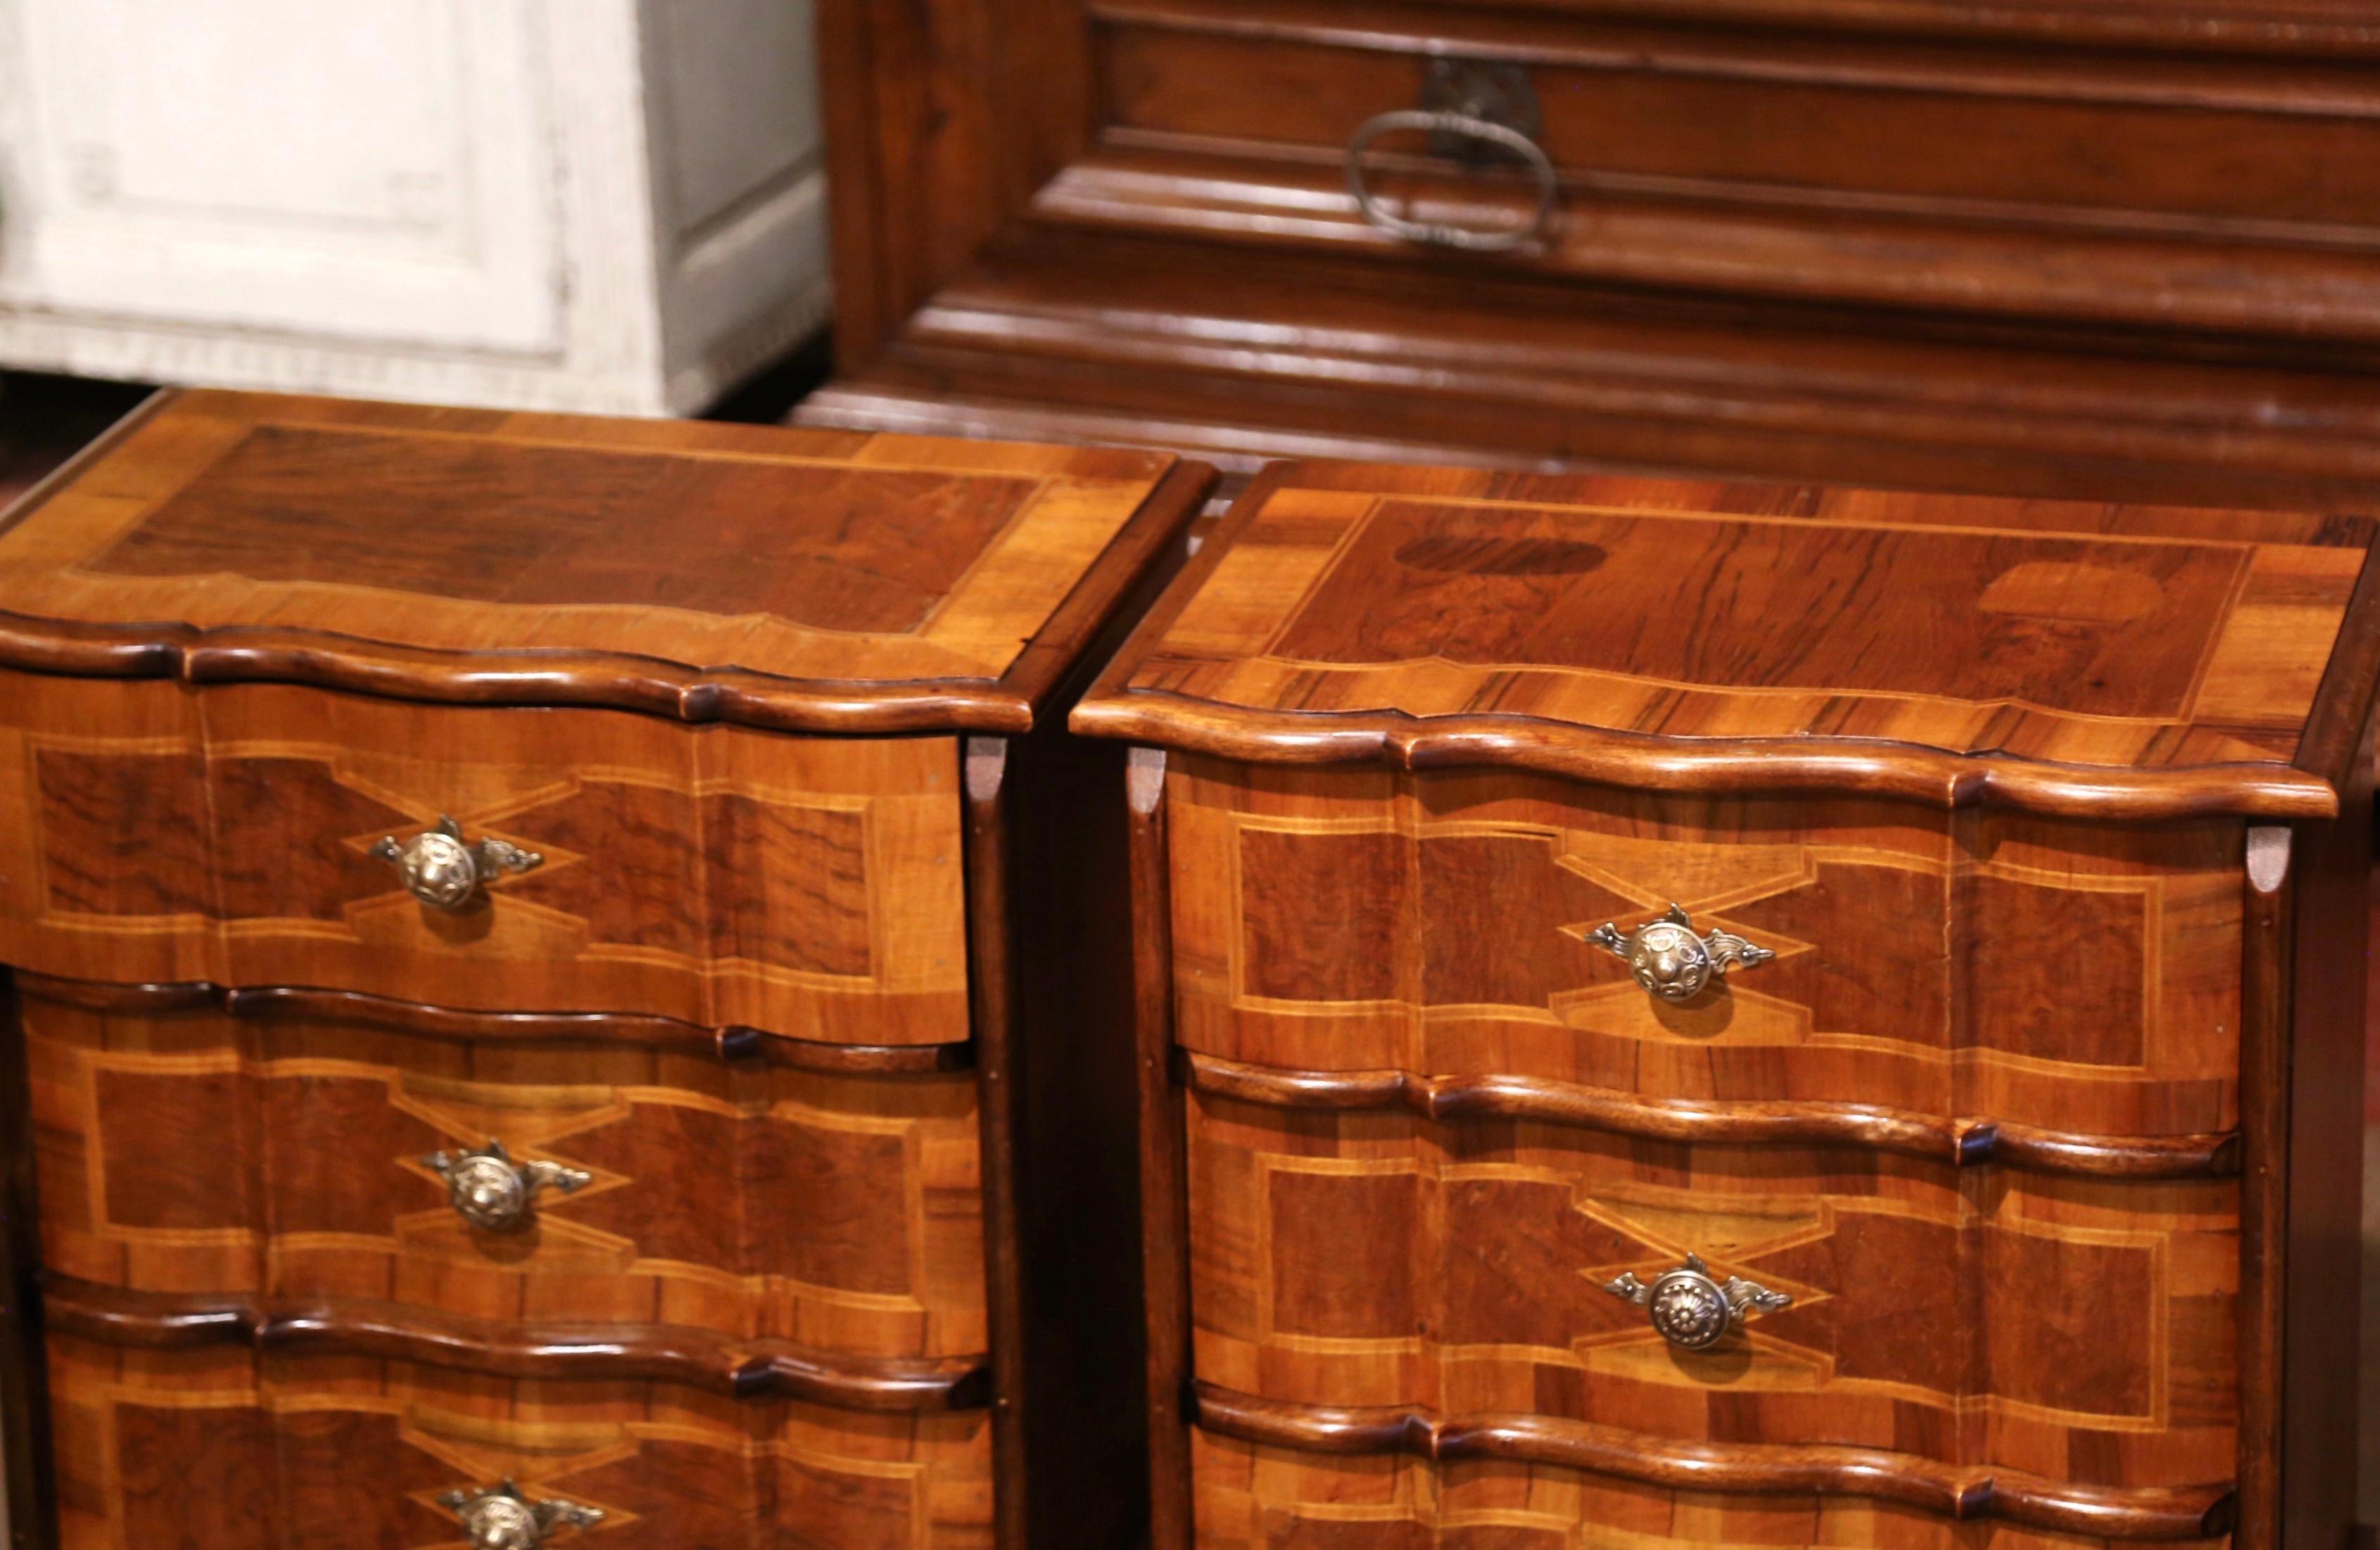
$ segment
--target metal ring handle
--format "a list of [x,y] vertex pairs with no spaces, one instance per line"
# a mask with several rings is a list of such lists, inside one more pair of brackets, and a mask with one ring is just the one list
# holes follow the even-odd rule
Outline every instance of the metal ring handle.
[[[1403,239],[1473,252],[1507,252],[1536,243],[1548,224],[1559,194],[1559,176],[1547,151],[1526,134],[1488,119],[1451,110],[1414,109],[1386,112],[1365,122],[1351,139],[1347,153],[1347,182],[1359,212],[1372,226]],[[1538,185],[1538,203],[1534,216],[1526,225],[1502,230],[1485,231],[1445,224],[1413,221],[1389,211],[1368,188],[1364,161],[1373,143],[1383,135],[1398,131],[1420,131],[1462,137],[1490,144],[1512,153],[1530,168]]]

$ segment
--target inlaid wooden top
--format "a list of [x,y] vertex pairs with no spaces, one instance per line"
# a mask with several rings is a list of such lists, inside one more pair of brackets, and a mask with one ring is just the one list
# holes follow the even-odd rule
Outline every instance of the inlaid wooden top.
[[2371,519],[1634,478],[1314,464],[1281,466],[1260,478],[1074,714],[1076,730],[1263,761],[1516,765],[1633,787],[1721,791],[1848,788],[1959,805],[1977,801],[2113,817],[2228,812],[2313,817],[2329,815],[2380,660],[2380,586],[2363,585]]
[[430,699],[605,705],[808,731],[1024,730],[1039,702],[1196,506],[1208,476],[1164,454],[698,424],[421,408],[200,391],[163,396],[18,508],[0,533],[0,662],[39,671],[297,680]]

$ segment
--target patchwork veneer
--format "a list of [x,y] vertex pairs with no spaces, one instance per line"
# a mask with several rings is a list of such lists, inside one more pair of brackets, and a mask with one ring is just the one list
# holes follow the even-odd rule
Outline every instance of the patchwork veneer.
[[1158,1550],[1296,1544],[2328,1543],[2345,1532],[2338,1417],[2352,1409],[2338,1322],[2354,1299],[2339,1200],[2354,1198],[2372,711],[2380,626],[2365,519],[1309,463],[1263,475],[1074,712],[1076,730],[1134,743],[1126,781],[1134,847],[1146,1265]]
[[1208,478],[1165,456],[193,394],[163,396],[16,509],[0,537],[0,956],[16,972],[8,1092],[11,1506],[64,1543],[448,1544],[509,1512],[552,1541],[953,1547],[1112,1538],[1138,1514],[1131,1375],[1070,1348],[1129,1314],[1129,1197],[1082,1193],[1068,1207],[1099,1242],[1029,1282],[1026,1246],[1059,1230],[1026,1174],[1093,1172],[1104,1141],[1066,1128],[1074,1090],[1124,1086],[1069,1046],[1128,992],[1047,923],[1098,886],[1096,861],[1023,882],[1009,859],[1078,848],[1099,757],[1046,729],[1069,677],[1172,560]]

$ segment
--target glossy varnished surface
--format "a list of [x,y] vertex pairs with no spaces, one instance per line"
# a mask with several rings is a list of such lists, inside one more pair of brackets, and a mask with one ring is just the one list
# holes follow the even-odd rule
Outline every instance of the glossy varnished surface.
[[[1194,1095],[1189,1138],[1195,1367],[1201,1385],[1305,1413],[1331,1409],[1415,1411],[1475,1433],[1485,1417],[1526,1417],[1549,1462],[1565,1436],[1657,1455],[1673,1444],[1709,1445],[1710,1463],[1740,1470],[1735,1485],[1786,1487],[1776,1448],[1870,1449],[1864,1467],[1833,1457],[1831,1488],[1951,1510],[1961,1486],[2010,1473],[2046,1506],[2028,1512],[2010,1496],[2001,1510],[2042,1527],[2071,1526],[2054,1504],[2100,1500],[2110,1522],[2134,1512],[2127,1536],[2147,1533],[2169,1508],[2155,1494],[2183,1489],[2196,1503],[2191,1524],[2229,1493],[2236,1433],[2233,1324],[2239,1258],[2235,1183],[2073,1182],[2001,1168],[1978,1177],[1849,1147],[1681,1145],[1543,1122],[1301,1115]],[[1795,1300],[1705,1353],[1676,1350],[1601,1284],[1626,1271],[1648,1281],[1692,1253]],[[1576,1461],[1612,1473],[1609,1457],[1590,1453]]]
[[[1247,1437],[1201,1431],[1197,1439],[1199,1544],[1212,1550],[1434,1550],[1448,1545],[1501,1550],[1569,1550],[1577,1544],[1611,1543],[1658,1550],[1722,1545],[1891,1545],[1900,1550],[2069,1550],[2131,1542],[2086,1521],[2054,1531],[1984,1509],[1959,1520],[1928,1506],[1838,1492],[1820,1483],[1811,1458],[1780,1459],[1773,1488],[1745,1492],[1725,1489],[1690,1451],[1658,1450],[1590,1434],[1573,1437],[1567,1464],[1515,1457],[1494,1429],[1471,1429],[1466,1436],[1424,1420],[1400,1427],[1402,1436],[1456,1443],[1444,1462],[1415,1456],[1405,1447],[1326,1452],[1281,1442],[1281,1419],[1258,1407],[1218,1399],[1205,1409],[1246,1423]],[[2176,1543],[2224,1547],[2233,1542],[2196,1517],[2202,1502],[2176,1493],[2161,1500],[2160,1524]],[[1634,1465],[1634,1479],[1586,1471],[1576,1461],[1599,1454]],[[1373,1412],[1335,1418],[1357,1435],[1377,1432],[1390,1417]],[[1977,1494],[1973,1505],[1988,1508],[1991,1497]]]
[[[1099,1360],[1119,1292],[1026,1273],[1024,1240],[1061,1213],[1025,1202],[1029,1139],[1111,1170],[1113,1144],[1072,1142],[1057,1090],[1102,1079],[1025,1061],[1026,1031],[1098,1002],[1098,963],[1038,914],[1096,908],[1073,869],[1040,870],[1098,807],[1074,799],[1084,746],[1037,737],[1013,774],[1002,733],[1024,733],[1115,643],[1129,599],[1169,574],[1208,476],[1159,455],[191,394],[164,397],[30,497],[0,537],[0,951],[15,971],[10,1123],[8,1436],[21,1525],[68,1544],[449,1544],[436,1494],[507,1479],[601,1508],[600,1544],[1023,1550],[1034,1521],[1115,1535],[1135,1512],[1132,1429],[1084,1447],[1068,1428],[1131,1411],[1129,1368]],[[417,899],[377,845],[450,820],[466,835],[537,854],[448,910]],[[514,1229],[468,1226],[428,1157],[488,1146],[561,1170]],[[1067,1213],[1119,1256],[1132,1237],[1099,1189],[1075,1190]],[[1016,830],[1031,834],[1031,873],[1012,886],[1001,866]],[[38,1426],[43,1326],[55,1429]]]
[[[1714,799],[1621,793],[1512,772],[1402,773],[1245,767],[1183,756],[1171,762],[1168,809],[1177,1039],[1194,1055],[1281,1070],[1548,1083],[1631,1107],[1692,1104],[1713,1121],[1779,1102],[1885,1140],[1894,1120],[1942,1133],[1996,1121],[2079,1143],[2187,1137],[2212,1148],[2239,1125],[2241,826],[2212,820],[2142,830],[1868,800]],[[1685,1004],[1657,1000],[1586,934],[1609,920],[1632,928],[1675,903],[1778,954]]]
[[[987,1350],[976,1092],[968,1074],[834,1076],[563,1035],[428,1038],[361,1016],[236,1019],[211,1009],[91,1011],[33,985],[22,994],[42,1193],[43,1261],[50,1273],[137,1292],[248,1294],[285,1302],[327,1297],[376,1300],[424,1315],[681,1326],[868,1357],[976,1357]],[[541,1191],[525,1228],[490,1232],[465,1223],[423,1157],[433,1151],[478,1151],[493,1139],[516,1160],[549,1159],[593,1176],[576,1192]]]
[[988,1542],[991,1486],[987,1422],[982,1411],[880,1415],[856,1425],[847,1414],[795,1399],[740,1399],[691,1386],[642,1379],[506,1379],[376,1355],[252,1353],[239,1349],[140,1350],[60,1335],[49,1349],[64,1550],[114,1550],[124,1545],[184,1545],[250,1550],[289,1545],[406,1550],[460,1543],[459,1527],[435,1502],[443,1490],[478,1491],[512,1477],[531,1498],[561,1496],[608,1515],[581,1543],[703,1546],[751,1544],[757,1524],[799,1524],[796,1544],[975,1550]]
[[[650,1013],[704,1026],[744,1024],[798,1038],[867,1046],[951,1045],[968,1038],[956,742],[947,738],[828,741],[606,711],[428,707],[278,685],[212,685],[0,674],[0,947],[17,966],[84,980],[314,987],[469,1010]],[[450,913],[418,902],[371,843],[431,828],[442,815],[545,855],[537,869],[493,883],[471,909]]]
[[1248,757],[1314,761],[1381,757],[1410,765],[1501,761],[1592,779],[1717,791],[1839,787],[1956,805],[1982,796],[2044,810],[2108,816],[2245,810],[2318,817],[2336,809],[2335,770],[2296,764],[2362,575],[2373,528],[2362,520],[1898,495],[1893,493],[1307,464],[1278,471],[1240,501],[1227,527],[1074,715],[1076,728]]
[[[1250,473],[1268,455],[1681,468],[2024,493],[2268,504],[2366,503],[2380,488],[2380,398],[2369,366],[2380,306],[2365,171],[2375,122],[2373,18],[2352,0],[2034,0],[1981,6],[1941,0],[949,0],[928,7],[825,0],[820,20],[836,248],[838,380],[802,406],[807,424],[1184,447]],[[1531,80],[1562,190],[1546,239],[1507,253],[1457,253],[1390,238],[1361,220],[1343,181],[1344,147],[1371,115],[1415,106],[1434,64],[1488,59]],[[1507,161],[1472,166],[1402,135],[1375,148],[1373,186],[1414,215],[1487,225],[1524,214],[1532,192]]]
[[[2346,931],[2364,907],[2320,879],[2364,859],[2376,612],[2362,519],[1305,464],[1264,475],[1075,713],[1078,729],[1159,745],[1134,750],[1146,1213],[1158,1550],[1293,1544],[2008,1544],[2221,1541],[2275,1550],[2339,1524],[2338,1366],[2316,1356],[2348,1301],[2335,1258],[2341,1071],[2362,1025]],[[1654,1277],[1691,1256],[1792,1298],[1699,1355],[1669,1345],[1603,1283]],[[1683,1002],[1652,998],[1601,943],[1676,906],[1767,951]]]
[[16,516],[0,541],[0,659],[32,669],[210,678],[285,678],[436,699],[617,705],[681,717],[842,732],[976,726],[1017,730],[1184,513],[1189,492],[1164,454],[972,445],[855,435],[414,408],[196,392],[164,399]]

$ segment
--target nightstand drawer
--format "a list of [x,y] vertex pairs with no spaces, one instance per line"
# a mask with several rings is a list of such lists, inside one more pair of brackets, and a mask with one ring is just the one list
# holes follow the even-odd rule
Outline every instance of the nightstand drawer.
[[[109,1550],[127,1545],[454,1546],[507,1508],[489,1500],[511,1488],[540,1530],[535,1538],[473,1538],[473,1544],[718,1546],[748,1544],[768,1526],[791,1523],[807,1542],[833,1547],[975,1550],[990,1542],[992,1483],[989,1412],[978,1409],[860,1414],[798,1399],[725,1399],[723,1381],[637,1370],[633,1357],[544,1359],[504,1377],[447,1368],[423,1350],[375,1343],[334,1324],[298,1352],[167,1338],[185,1349],[131,1349],[55,1332],[49,1342],[49,1395],[57,1442],[62,1550]],[[268,1349],[284,1343],[261,1326]]]
[[283,685],[218,685],[0,674],[0,953],[25,968],[79,979],[328,987],[432,1005],[483,1010],[647,1013],[710,1026],[746,1024],[800,1038],[868,1045],[948,1045],[968,1037],[956,740],[805,738],[592,709],[510,709],[411,705]]
[[[2119,831],[2022,815],[1950,813],[1862,800],[1759,801],[1629,794],[1527,775],[1265,770],[1184,757],[1168,783],[1179,1039],[1189,1050],[1227,1060],[1318,1072],[1398,1072],[1418,1079],[1522,1079],[1667,1104],[1760,1103],[1879,1112],[1937,1138],[1941,1154],[1988,1120],[2040,1137],[2217,1136],[2237,1127],[2243,827],[2235,821]],[[1688,924],[1663,932],[1672,904]]]
[[[2369,338],[2379,326],[2366,212],[2380,195],[2380,139],[2364,83],[2333,68],[2295,73],[2266,61],[2009,47],[1984,37],[1876,39],[1791,18],[1791,33],[1740,24],[1453,4],[1251,6],[1241,0],[1107,0],[1089,36],[1100,138],[1036,197],[1036,213],[1100,229],[1140,229],[1311,255],[1317,250],[1448,255],[1477,275],[1503,272],[2058,320],[2307,334],[2319,315],[2336,334]],[[1349,197],[1350,167],[1361,160],[1369,212]],[[1475,306],[1449,279],[1448,306]]]
[[171,987],[128,989],[19,975],[43,1209],[43,1262],[54,1274],[140,1293],[226,1292],[283,1299],[380,1299],[415,1314],[646,1323],[791,1342],[826,1356],[978,1358],[987,1350],[978,1098],[965,1047],[847,1047],[748,1035],[722,1054],[709,1031],[626,1018],[476,1015],[320,992],[226,992]]
[[1788,1445],[1876,1450],[1880,1478],[1911,1483],[1961,1470],[2026,1478],[2042,1494],[2200,1490],[2208,1507],[2227,1494],[2237,1444],[2234,1340],[2240,1262],[2236,1180],[2119,1181],[1900,1158],[1861,1146],[1681,1144],[1492,1112],[1437,1124],[1400,1113],[1335,1113],[1254,1105],[1200,1090],[1193,1077],[1187,1133],[1194,1374],[1227,1426],[1239,1399],[1295,1412],[1407,1411],[1455,1430],[1527,1416],[1551,1438],[1583,1429],[1639,1436],[1648,1449],[1705,1443],[1730,1452]]

